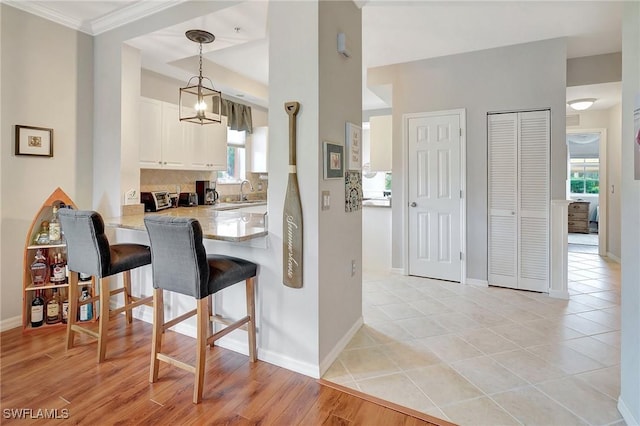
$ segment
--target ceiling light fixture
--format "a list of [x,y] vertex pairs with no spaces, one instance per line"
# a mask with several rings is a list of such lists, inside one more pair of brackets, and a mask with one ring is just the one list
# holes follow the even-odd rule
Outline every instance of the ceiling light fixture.
[[[180,89],[179,112],[179,120],[202,124],[221,123],[221,92],[214,89],[212,81],[208,78],[202,76],[202,43],[212,43],[215,39],[215,35],[203,30],[189,30],[185,34],[188,39],[199,44],[199,75],[190,78],[186,87]],[[198,85],[192,85],[192,81],[197,78],[198,80]],[[208,81],[208,85],[204,84]]]
[[566,103],[573,109],[579,111],[585,110],[589,108],[590,108],[597,99],[595,98],[583,98],[585,99],[580,99],[572,100]]

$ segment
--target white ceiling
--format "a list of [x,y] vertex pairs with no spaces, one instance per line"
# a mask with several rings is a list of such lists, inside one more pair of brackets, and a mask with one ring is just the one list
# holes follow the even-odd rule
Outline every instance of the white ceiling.
[[[621,51],[622,2],[608,0],[598,1],[418,1],[361,0],[355,3],[362,7],[363,27],[363,70],[373,67],[559,37],[567,37],[567,54],[569,58]],[[208,30],[216,34],[216,42],[203,47],[207,60],[266,85],[268,81],[268,44],[267,35],[268,1],[248,1],[209,15],[131,40],[131,44],[141,50],[144,67],[182,80],[195,72],[178,68],[174,63],[197,54],[197,46],[184,37],[186,29],[199,28]],[[58,1],[2,0],[6,3],[94,35],[112,29],[186,0]],[[567,88],[567,99],[594,97],[600,100],[593,108],[608,108],[621,100],[619,84]],[[388,106],[373,94],[365,90],[362,103],[365,109],[383,108]],[[253,99],[256,103],[266,105],[267,99]],[[242,94],[242,88],[233,88],[235,92]]]

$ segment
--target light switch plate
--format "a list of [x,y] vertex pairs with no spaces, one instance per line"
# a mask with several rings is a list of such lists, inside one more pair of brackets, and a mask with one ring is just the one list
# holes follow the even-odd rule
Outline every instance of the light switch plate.
[[330,191],[322,191],[322,198],[321,209],[324,210],[329,210],[330,208]]

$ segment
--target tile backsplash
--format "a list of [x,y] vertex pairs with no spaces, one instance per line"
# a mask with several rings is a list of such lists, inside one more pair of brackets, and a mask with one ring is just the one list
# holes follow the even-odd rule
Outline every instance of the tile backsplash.
[[180,192],[196,192],[195,184],[196,180],[207,180],[211,181],[217,179],[217,172],[197,171],[165,170],[144,169],[140,169],[140,192],[163,191],[167,191],[173,193],[178,192],[178,185]]
[[[218,172],[192,171],[168,170],[140,169],[140,192],[161,191],[167,191],[173,193],[178,192],[178,186],[180,192],[195,192],[195,180],[216,181]],[[256,200],[267,199],[267,194],[268,182],[266,173],[256,173],[246,172],[246,178],[252,185],[255,191],[251,191],[249,185],[245,185],[244,189],[249,200]],[[218,183],[216,188],[223,202],[226,198],[237,199],[240,193],[240,184],[226,184]]]

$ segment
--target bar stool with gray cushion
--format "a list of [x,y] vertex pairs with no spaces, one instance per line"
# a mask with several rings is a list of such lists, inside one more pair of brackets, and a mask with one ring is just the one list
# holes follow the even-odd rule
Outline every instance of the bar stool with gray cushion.
[[[70,274],[69,285],[69,311],[67,327],[67,350],[73,347],[75,332],[82,332],[98,339],[98,362],[104,361],[106,354],[108,321],[110,317],[125,311],[127,323],[132,323],[132,308],[145,304],[150,305],[153,297],[139,298],[132,296],[130,270],[152,263],[149,246],[129,243],[110,245],[104,231],[104,223],[100,214],[94,211],[60,209],[58,215],[67,245],[67,263]],[[94,295],[81,303],[91,303],[100,300],[98,333],[77,323],[76,315],[79,307],[78,280],[78,273],[88,274],[99,280],[99,296]],[[123,272],[123,287],[111,290],[106,278]],[[110,311],[110,297],[124,292],[124,306]]]
[[[196,219],[171,217],[158,215],[151,215],[144,218],[151,245],[154,295],[154,312],[150,377],[150,382],[157,382],[160,360],[194,373],[195,379],[193,402],[197,404],[201,401],[203,392],[204,370],[206,358],[206,347],[235,329],[242,328],[248,331],[250,362],[256,362],[256,337],[254,279],[257,273],[257,265],[249,261],[224,255],[207,254],[203,245],[203,232],[200,224]],[[197,346],[195,367],[173,358],[161,352],[162,334],[165,330],[194,315],[197,317]],[[246,280],[246,317],[232,322],[211,313],[213,295],[218,291]],[[194,297],[197,303],[196,309],[164,323],[163,289]],[[213,334],[213,322],[223,323],[226,327]]]

